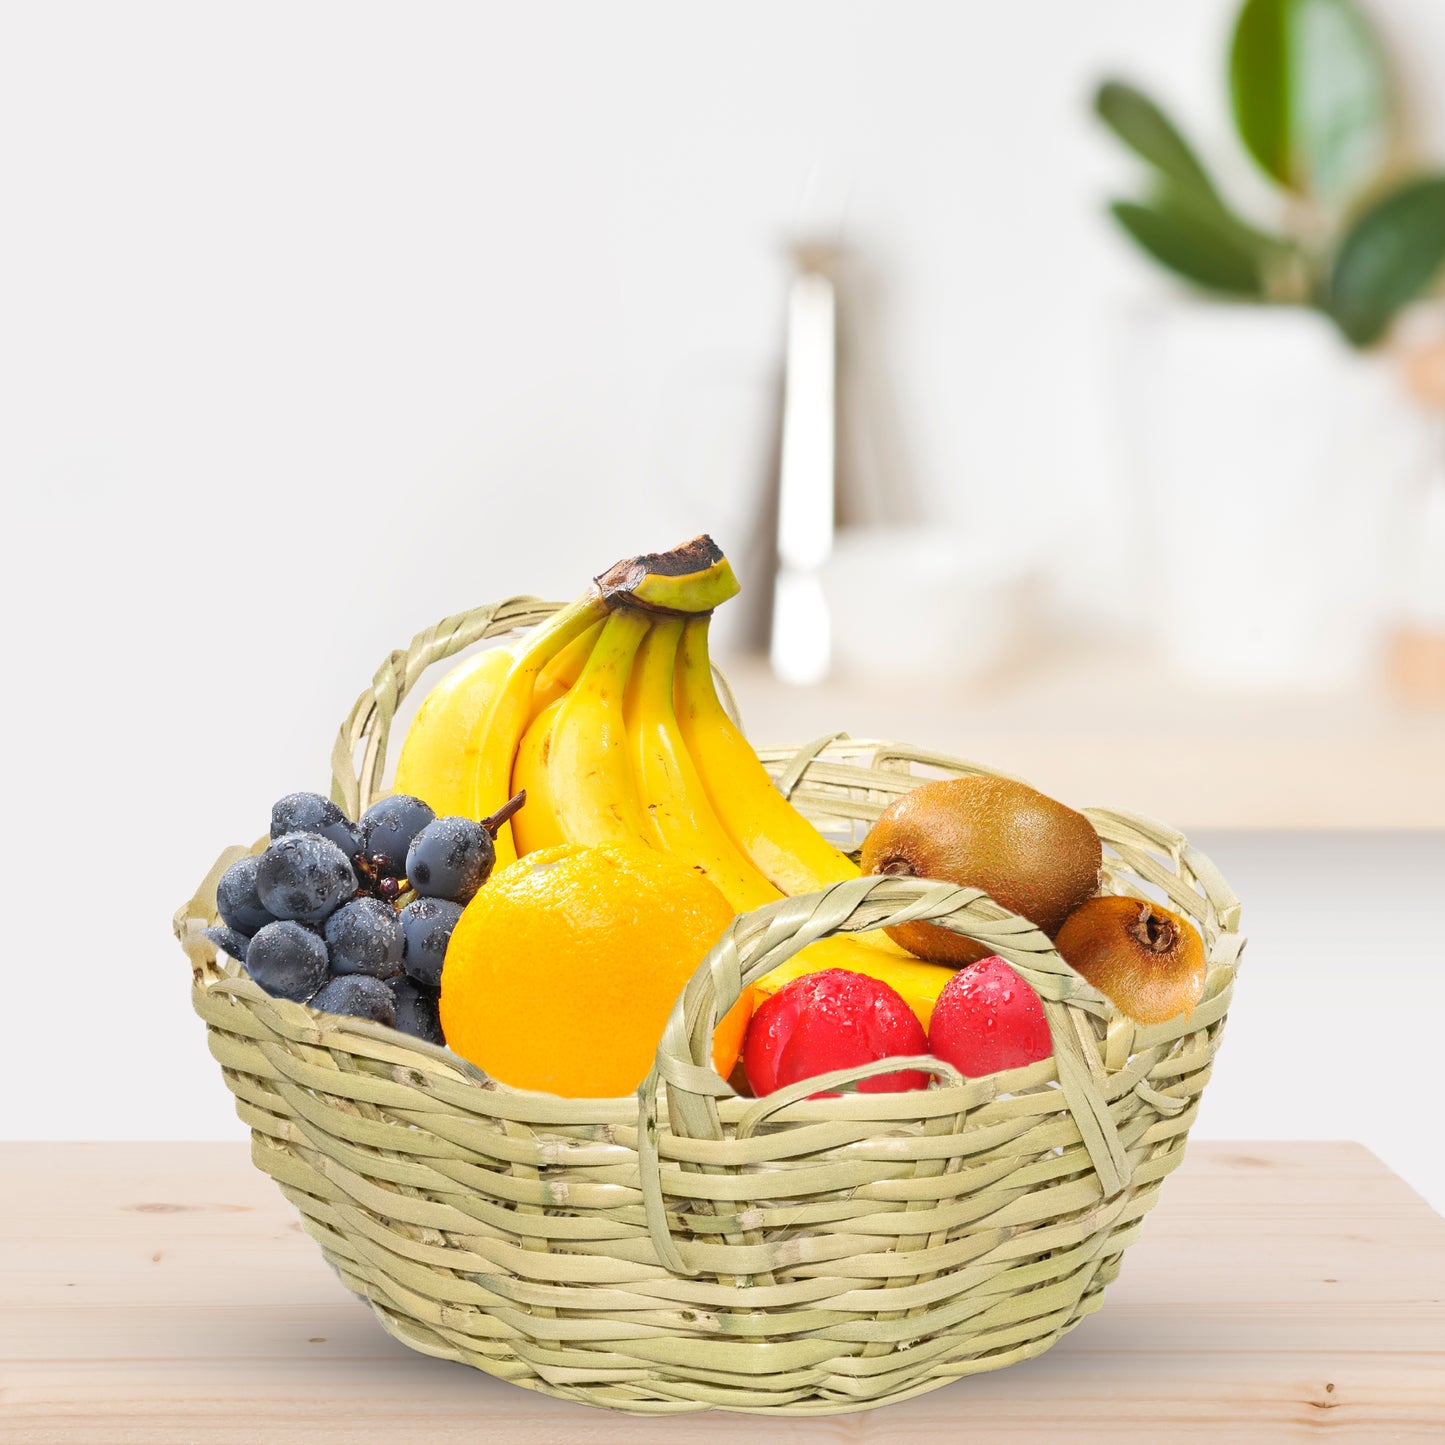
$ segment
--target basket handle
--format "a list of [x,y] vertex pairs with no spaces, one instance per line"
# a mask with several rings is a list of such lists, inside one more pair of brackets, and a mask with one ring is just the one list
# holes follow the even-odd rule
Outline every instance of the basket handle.
[[[667,1088],[669,1130],[679,1137],[719,1140],[723,1137],[716,1101],[735,1092],[711,1067],[711,1039],[718,1020],[754,982],[818,939],[840,932],[867,931],[917,920],[935,923],[973,939],[1003,957],[1040,995],[1049,1026],[1060,1086],[1107,1199],[1128,1188],[1132,1167],[1102,1093],[1103,1070],[1085,1016],[1109,1017],[1109,1003],[1062,960],[1047,937],[1029,921],[1002,908],[980,890],[902,876],[871,875],[834,884],[820,892],[786,898],[736,917],[682,990],[667,1021],[652,1070],[639,1088],[638,1145],[641,1190],[650,1235],[662,1264],[675,1272],[693,1274],[670,1230],[661,1186],[658,1087]],[[954,1074],[938,1060],[891,1059],[885,1064],[840,1071],[807,1081],[806,1093],[843,1087],[874,1074],[909,1067]],[[762,1121],[749,1115],[751,1129]]]
[[849,1068],[814,1076],[780,1088],[756,1100],[738,1120],[734,1133],[739,1140],[750,1138],[767,1119],[788,1106],[805,1100],[818,1093],[832,1093],[880,1075],[902,1071],[917,1071],[943,1077],[950,1085],[962,1085],[967,1080],[954,1066],[927,1054],[891,1056]]

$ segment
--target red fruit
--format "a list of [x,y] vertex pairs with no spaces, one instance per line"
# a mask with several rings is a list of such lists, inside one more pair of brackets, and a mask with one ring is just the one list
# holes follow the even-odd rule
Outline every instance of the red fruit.
[[[744,1048],[744,1070],[753,1092],[760,1096],[804,1079],[896,1055],[916,1055],[928,1052],[926,1036],[914,1013],[898,992],[882,981],[849,970],[831,969],[797,977],[761,1005],[751,1021]],[[921,1071],[907,1070],[871,1077],[856,1086],[862,1092],[894,1092],[927,1087],[929,1076]],[[834,1097],[824,1092],[811,1097]]]
[[1000,957],[993,955],[960,970],[944,987],[932,1012],[929,1030],[930,1050],[936,1057],[954,1065],[966,1077],[976,1077],[1025,1065],[1048,1057],[1052,1051],[1051,1036],[1042,1003],[1035,991]]

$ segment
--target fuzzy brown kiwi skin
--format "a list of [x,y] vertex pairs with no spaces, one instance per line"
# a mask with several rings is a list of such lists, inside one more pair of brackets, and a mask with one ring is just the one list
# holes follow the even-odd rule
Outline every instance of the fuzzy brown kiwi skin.
[[1061,957],[1130,1019],[1145,1025],[1162,1023],[1193,1010],[1202,995],[1207,971],[1202,938],[1184,918],[1151,902],[1137,898],[1108,896],[1087,900],[1065,922],[1054,941]]
[[[1099,837],[1086,818],[1025,784],[988,775],[928,782],[904,795],[881,814],[860,850],[860,867],[865,874],[889,873],[931,878],[981,889],[1003,907],[1030,920],[1051,938],[1074,908],[1099,890],[1102,853]],[[896,943],[919,957],[935,962],[964,966],[990,955],[990,948],[930,923],[907,923],[886,930]]]

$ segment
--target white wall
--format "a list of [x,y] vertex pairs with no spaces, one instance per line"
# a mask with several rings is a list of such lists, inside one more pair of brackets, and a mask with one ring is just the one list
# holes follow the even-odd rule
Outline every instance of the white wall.
[[[8,5],[0,15],[0,249],[0,451],[10,555],[0,575],[12,644],[5,731],[11,828],[28,903],[12,911],[5,962],[34,1009],[0,1052],[0,1135],[220,1133],[232,1127],[185,1003],[184,968],[167,920],[223,844],[260,833],[271,798],[296,786],[323,786],[333,730],[384,652],[442,614],[522,589],[563,597],[614,558],[708,529],[736,549],[766,450],[778,351],[785,240],[802,228],[833,228],[865,256],[873,284],[853,342],[872,371],[892,475],[945,517],[1069,536],[1109,489],[1100,361],[1117,303],[1155,283],[1100,217],[1104,192],[1133,173],[1085,114],[1092,83],[1110,69],[1138,77],[1172,101],[1210,155],[1228,160],[1220,64],[1227,0],[1039,0],[1035,3],[608,5],[59,4]],[[1429,0],[1381,0],[1427,133],[1445,146],[1445,7]],[[58,1046],[134,1085],[72,1093],[49,1082]]]

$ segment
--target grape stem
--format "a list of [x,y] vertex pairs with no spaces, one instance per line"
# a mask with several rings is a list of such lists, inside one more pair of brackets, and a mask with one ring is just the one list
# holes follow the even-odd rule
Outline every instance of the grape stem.
[[494,839],[499,830],[526,802],[526,790],[522,789],[491,815],[479,821]]

